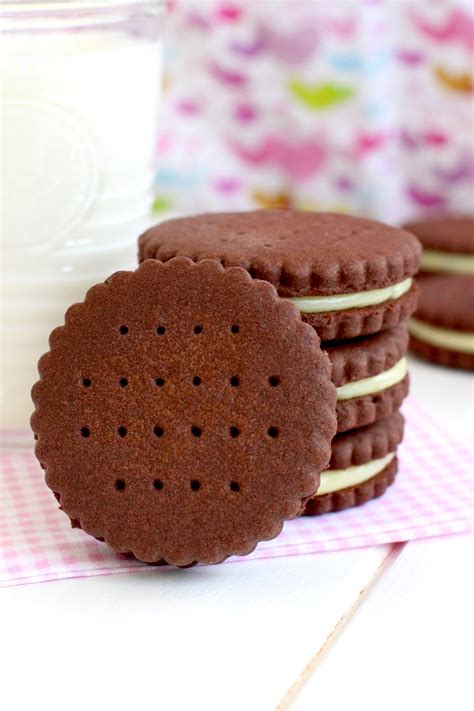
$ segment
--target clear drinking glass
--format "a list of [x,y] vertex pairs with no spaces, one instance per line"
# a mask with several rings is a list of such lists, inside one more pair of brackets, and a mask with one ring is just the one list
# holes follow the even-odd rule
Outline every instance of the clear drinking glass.
[[162,2],[72,2],[19,2],[0,4],[1,170],[0,174],[1,216],[2,333],[1,352],[2,408],[1,426],[5,441],[16,442],[26,430],[32,409],[30,390],[37,377],[36,362],[47,349],[50,330],[62,323],[65,310],[72,303],[82,300],[88,287],[119,269],[133,268],[136,263],[136,237],[149,224],[151,216],[154,150],[160,89]]

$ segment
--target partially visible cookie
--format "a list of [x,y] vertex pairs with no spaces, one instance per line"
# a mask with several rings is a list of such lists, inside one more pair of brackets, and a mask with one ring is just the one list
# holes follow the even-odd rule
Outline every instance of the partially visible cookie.
[[420,278],[421,296],[418,309],[413,318],[407,323],[411,335],[410,348],[421,357],[444,366],[474,370],[474,276],[460,275],[440,275]]
[[322,340],[344,339],[372,333],[395,326],[409,316],[416,308],[417,288],[412,279],[418,268],[421,246],[413,234],[377,222],[338,214],[304,212],[293,210],[261,210],[241,213],[206,214],[163,222],[142,235],[139,240],[139,261],[151,258],[166,261],[176,256],[186,256],[196,261],[207,258],[215,259],[225,266],[239,266],[247,270],[254,278],[266,280],[273,284],[281,297],[291,300],[301,312],[304,320],[314,327]]
[[320,486],[316,495],[307,502],[303,515],[314,515],[336,511],[362,504],[384,493],[387,487],[394,481],[397,469],[396,449],[403,437],[404,418],[397,412],[390,417],[363,428],[337,435],[333,440],[331,461],[328,469],[322,473]]
[[40,379],[32,390],[36,409],[30,421],[37,440],[36,453],[45,470],[47,483],[74,524],[123,553],[130,552],[142,561],[186,566],[197,562],[216,563],[233,554],[246,555],[261,541],[277,536],[285,520],[298,516],[302,505],[318,488],[320,471],[330,458],[330,443],[336,429],[335,389],[330,379],[330,365],[314,330],[302,322],[296,307],[280,299],[271,285],[251,279],[246,271],[236,268],[226,269],[211,259],[197,264],[180,257],[165,264],[149,260],[135,272],[120,272],[88,291],[85,301],[68,309],[64,326],[52,331],[49,352],[39,360]]
[[408,376],[406,355],[409,337],[405,324],[399,324],[395,328],[352,340],[330,342],[322,345],[330,359],[332,367],[332,379],[337,389],[337,401],[336,410],[338,422],[338,433],[363,426],[387,417],[397,410],[408,393]]
[[435,273],[469,274],[474,275],[474,216],[454,217],[445,216],[409,223],[404,227],[417,236],[423,245],[423,251],[421,259],[421,271]]

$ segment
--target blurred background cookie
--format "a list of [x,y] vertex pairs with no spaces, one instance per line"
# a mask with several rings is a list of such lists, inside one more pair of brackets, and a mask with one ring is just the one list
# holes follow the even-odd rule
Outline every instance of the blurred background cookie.
[[404,228],[416,235],[423,245],[420,268],[421,272],[434,273],[469,274],[474,275],[474,217],[470,216],[459,217],[447,216],[427,219],[406,224]]
[[418,308],[413,318],[409,320],[408,327],[411,335],[410,347],[419,356],[435,363],[455,368],[474,369],[474,276],[462,275],[439,275],[420,279],[421,294]]

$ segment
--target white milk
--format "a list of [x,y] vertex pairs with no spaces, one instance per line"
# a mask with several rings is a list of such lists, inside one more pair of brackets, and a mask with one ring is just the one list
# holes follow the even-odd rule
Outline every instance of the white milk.
[[37,360],[48,348],[48,335],[53,328],[63,323],[63,314],[70,304],[82,300],[88,287],[118,270],[136,267],[136,237],[150,223],[153,156],[160,77],[160,52],[157,42],[105,29],[0,36],[1,115],[1,150],[2,332],[2,430],[26,430],[32,409],[30,388],[37,379]]

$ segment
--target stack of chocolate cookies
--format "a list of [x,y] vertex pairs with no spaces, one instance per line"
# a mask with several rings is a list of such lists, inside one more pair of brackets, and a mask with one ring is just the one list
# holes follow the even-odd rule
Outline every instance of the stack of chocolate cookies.
[[40,378],[32,390],[35,409],[31,421],[39,459],[48,485],[73,524],[120,551],[152,564],[168,563],[184,567],[199,563],[217,563],[232,555],[246,555],[261,541],[276,537],[287,519],[347,508],[381,495],[394,480],[397,467],[396,451],[403,435],[403,418],[398,410],[408,390],[406,320],[416,308],[417,287],[413,281],[422,248],[412,234],[374,222],[338,215],[271,210],[247,213],[205,215],[165,222],[140,237],[140,265],[135,272],[119,272],[89,290],[83,302],[68,308],[64,325],[51,332],[49,351],[39,361]]
[[398,410],[407,394],[409,382],[406,355],[409,340],[405,322],[417,306],[418,288],[413,279],[419,267],[420,244],[412,234],[379,223],[338,214],[311,213],[287,210],[264,210],[246,213],[208,214],[165,222],[143,234],[139,241],[139,261],[154,259],[164,262],[178,256],[185,256],[193,260],[214,259],[226,267],[237,266],[248,271],[253,278],[271,282],[281,298],[295,304],[305,321],[315,329],[329,358],[337,397],[337,434],[333,440],[329,469],[323,472],[317,495],[307,502],[304,513],[310,515],[345,509],[381,495],[394,480],[397,469],[396,449],[403,436],[403,418]]
[[421,294],[417,311],[408,324],[411,335],[411,348],[419,356],[434,363],[450,367],[474,370],[474,217],[444,217],[410,223],[405,227],[417,236],[423,245],[420,280]]

